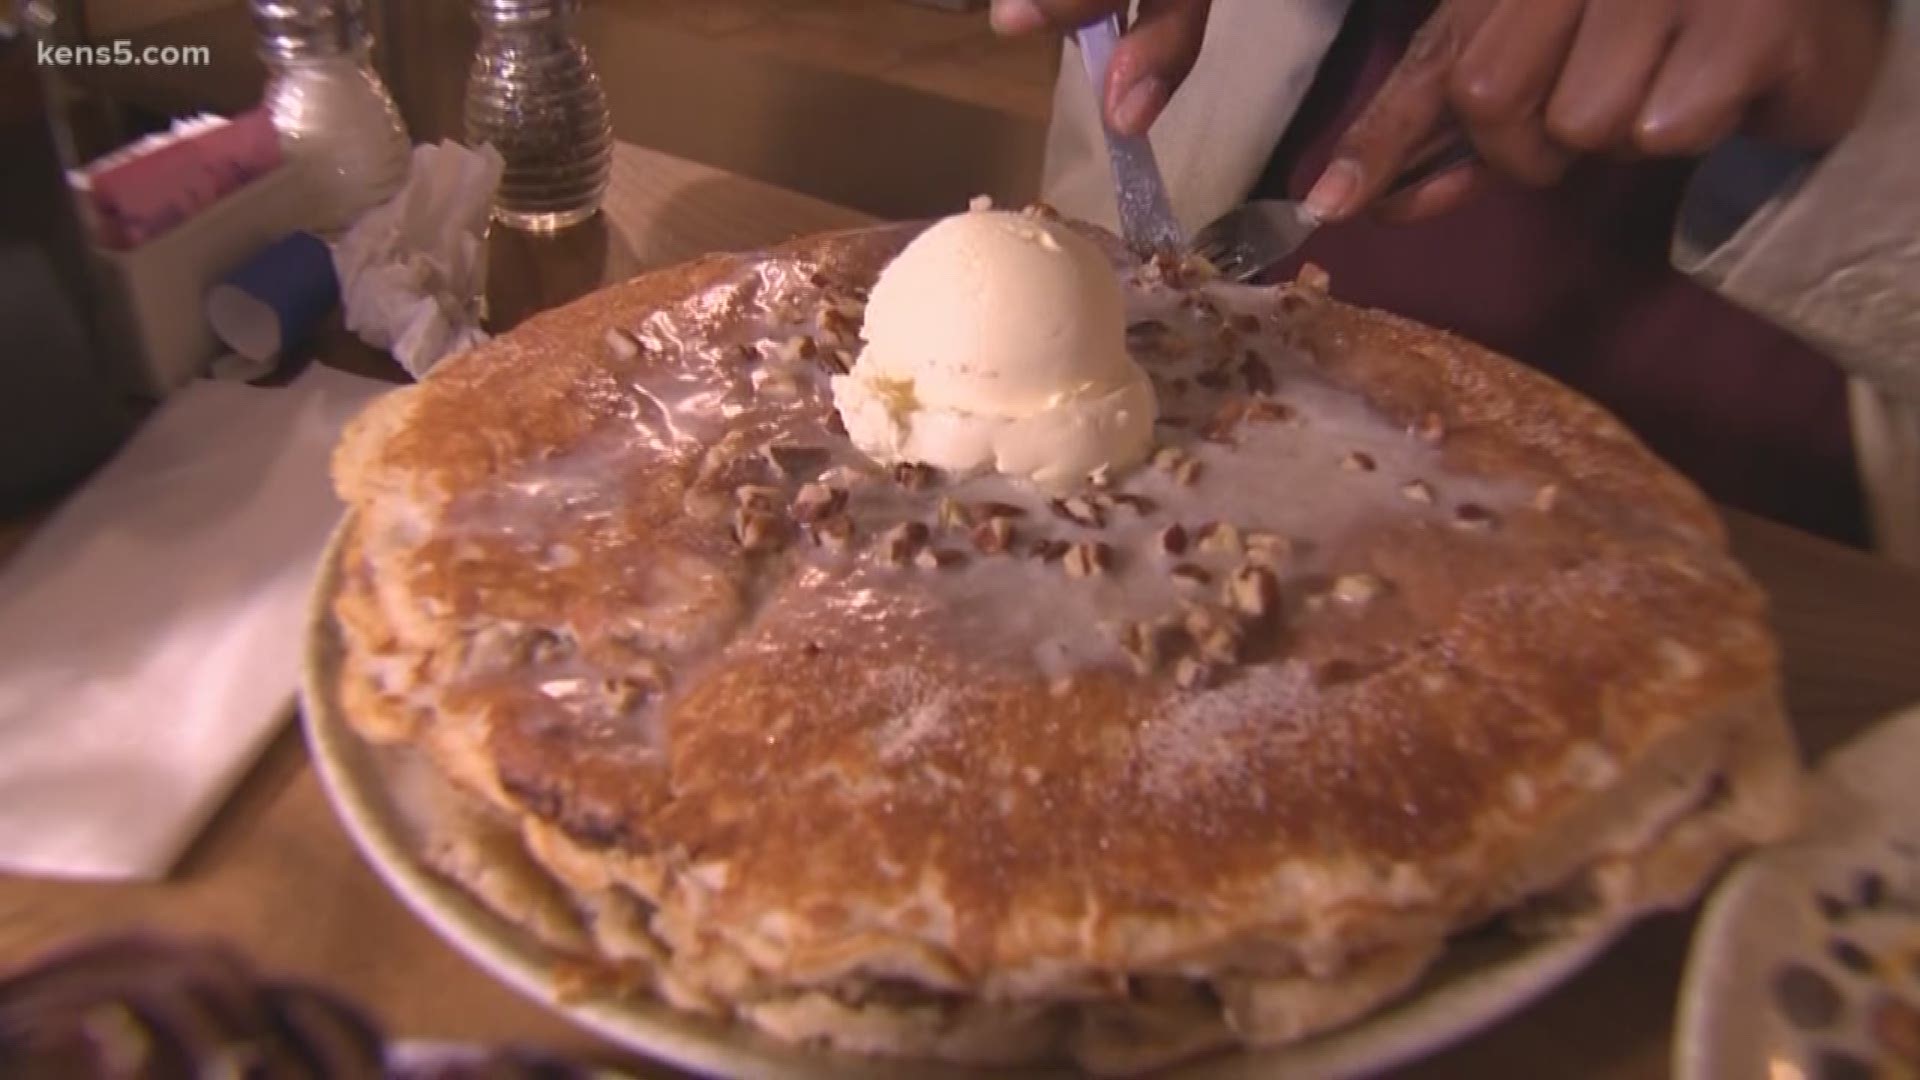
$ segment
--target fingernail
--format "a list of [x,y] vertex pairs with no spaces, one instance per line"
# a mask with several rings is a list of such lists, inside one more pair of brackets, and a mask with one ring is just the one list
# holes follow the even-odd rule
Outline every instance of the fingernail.
[[1317,217],[1326,220],[1336,219],[1343,215],[1358,189],[1361,178],[1359,166],[1351,160],[1339,159],[1331,163],[1304,199],[1305,208]]
[[1650,108],[1636,120],[1633,135],[1635,148],[1643,153],[1659,156],[1672,152],[1672,130],[1676,125],[1672,117],[1663,111],[1657,113]]
[[993,0],[990,12],[990,24],[995,31],[1004,34],[1024,34],[1041,30],[1047,26],[1046,15],[1033,0]]
[[1159,76],[1147,76],[1138,80],[1122,92],[1112,110],[1112,121],[1119,131],[1132,135],[1144,135],[1171,96],[1168,81]]

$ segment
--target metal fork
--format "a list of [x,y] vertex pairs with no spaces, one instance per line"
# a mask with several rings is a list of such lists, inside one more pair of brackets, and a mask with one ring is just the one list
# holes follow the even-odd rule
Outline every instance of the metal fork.
[[[1237,281],[1250,281],[1291,256],[1323,223],[1298,200],[1275,199],[1250,202],[1229,211],[1194,235],[1189,251],[1206,259],[1224,276]],[[1436,149],[1417,159],[1381,195],[1382,201],[1397,196],[1453,168],[1477,160],[1477,152],[1463,134],[1455,133],[1439,142]]]

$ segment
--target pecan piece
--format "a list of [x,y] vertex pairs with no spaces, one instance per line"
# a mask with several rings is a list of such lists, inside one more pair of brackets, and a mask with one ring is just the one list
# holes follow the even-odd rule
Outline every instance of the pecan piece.
[[938,479],[938,473],[931,465],[915,462],[902,462],[894,466],[893,473],[894,482],[908,491],[921,491],[936,483]]
[[1190,593],[1197,593],[1209,587],[1213,580],[1212,574],[1200,566],[1190,563],[1180,563],[1171,568],[1169,573],[1177,587]]
[[1201,527],[1197,534],[1198,547],[1201,552],[1215,554],[1241,555],[1245,550],[1243,538],[1238,528],[1229,522],[1209,522]]
[[1366,573],[1351,573],[1340,576],[1334,583],[1331,592],[1333,599],[1342,603],[1357,606],[1366,604],[1377,598],[1384,589],[1384,584],[1377,576]]
[[908,521],[894,525],[881,535],[879,543],[879,558],[887,565],[898,567],[907,565],[929,538],[929,530],[922,522]]
[[826,518],[838,515],[846,506],[847,496],[846,491],[818,482],[810,482],[801,486],[794,498],[790,512],[794,520],[802,524],[814,524]]
[[946,529],[964,529],[972,526],[974,518],[972,510],[965,504],[951,497],[942,497],[937,505],[936,520],[940,527]]
[[1076,497],[1051,500],[1050,506],[1055,515],[1082,527],[1092,529],[1104,528],[1106,524],[1105,515],[1099,505],[1086,498]]
[[1272,532],[1254,531],[1244,535],[1244,545],[1249,563],[1274,569],[1284,567],[1292,558],[1293,542],[1289,537]]
[[1230,664],[1239,662],[1242,646],[1241,629],[1237,622],[1223,613],[1204,607],[1194,607],[1189,611],[1185,620],[1185,628],[1192,640],[1198,656],[1215,664]]
[[825,448],[781,444],[766,446],[762,453],[778,474],[784,479],[805,480],[817,475],[826,468],[831,459],[831,453]]
[[1129,622],[1122,627],[1119,637],[1120,646],[1139,675],[1150,675],[1183,652],[1186,644],[1185,630],[1174,624],[1141,622]]
[[1059,562],[1067,553],[1072,544],[1064,540],[1048,539],[1039,539],[1032,542],[1028,549],[1029,556],[1045,563]]
[[1225,666],[1194,657],[1184,657],[1176,662],[1174,670],[1175,683],[1180,689],[1187,690],[1205,689],[1217,685],[1223,678],[1226,670]]
[[1011,520],[1005,517],[991,517],[974,528],[972,534],[972,541],[976,550],[982,554],[993,555],[1002,554],[1008,551],[1012,545],[1014,532]]
[[1225,587],[1225,598],[1236,611],[1255,619],[1264,619],[1278,612],[1280,602],[1280,588],[1278,579],[1271,569],[1250,564],[1242,567],[1229,578]]
[[921,548],[914,558],[915,565],[922,569],[931,571],[957,568],[965,563],[965,557],[962,552],[926,546]]
[[767,514],[773,514],[784,499],[784,493],[780,488],[753,484],[742,484],[735,488],[736,503],[740,508]]
[[1070,545],[1063,557],[1063,566],[1069,578],[1082,579],[1095,577],[1108,571],[1112,565],[1112,548],[1105,543],[1098,541],[1079,541]]
[[807,527],[815,544],[825,549],[836,552],[844,552],[850,547],[854,536],[854,527],[850,518],[843,516],[832,516]]
[[734,538],[742,549],[752,552],[763,552],[778,548],[782,542],[783,524],[775,514],[749,508],[743,508],[735,513],[733,532]]
[[1445,439],[1446,427],[1443,418],[1436,412],[1425,413],[1415,430],[1416,437],[1431,445],[1437,445]]
[[1455,508],[1454,519],[1455,526],[1463,530],[1484,531],[1494,528],[1498,523],[1498,517],[1494,512],[1480,505],[1471,503],[1464,503]]
[[851,336],[857,330],[853,320],[837,306],[828,306],[820,315],[820,326],[823,334],[835,339],[844,339]]
[[1248,403],[1246,417],[1249,421],[1257,423],[1268,423],[1287,422],[1296,418],[1298,412],[1291,406],[1282,402],[1262,398]]

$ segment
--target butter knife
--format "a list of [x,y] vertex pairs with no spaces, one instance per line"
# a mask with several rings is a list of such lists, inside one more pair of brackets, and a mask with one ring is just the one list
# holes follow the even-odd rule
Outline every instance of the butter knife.
[[[1142,258],[1164,253],[1178,256],[1185,250],[1185,242],[1172,208],[1150,140],[1118,133],[1106,123],[1104,105],[1097,105],[1102,115],[1102,125],[1115,178],[1119,219],[1125,241]],[[1076,40],[1098,104],[1104,102],[1107,73],[1121,34],[1121,18],[1116,15],[1090,23],[1076,32]]]

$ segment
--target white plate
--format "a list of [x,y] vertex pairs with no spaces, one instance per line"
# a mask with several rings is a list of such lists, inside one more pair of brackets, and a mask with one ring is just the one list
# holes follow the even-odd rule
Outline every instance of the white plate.
[[[336,690],[342,644],[332,613],[339,537],[336,533],[312,596],[302,709],[307,740],[324,789],[350,835],[379,876],[413,912],[456,948],[508,986],[620,1045],[686,1069],[722,1076],[778,1077],[790,1080],[899,1076],[901,1063],[808,1051],[672,1010],[652,999],[558,999],[550,978],[554,955],[423,864],[417,839],[426,823],[408,789],[435,782],[424,765],[404,752],[374,749],[357,737],[342,716]],[[1354,1025],[1293,1046],[1269,1051],[1221,1054],[1175,1071],[1186,1080],[1252,1080],[1284,1075],[1293,1080],[1371,1075],[1436,1051],[1507,1016],[1558,985],[1602,951],[1632,920],[1625,917],[1607,925],[1591,920],[1576,934],[1525,939],[1497,932],[1456,941],[1412,995]],[[913,1064],[912,1075],[928,1078],[979,1076],[973,1071]]]
[[[486,1076],[483,1070],[494,1056],[490,1048],[462,1043],[410,1040],[389,1044],[385,1050],[386,1080],[409,1080],[416,1077],[437,1076],[444,1070],[465,1069],[464,1075]],[[597,1068],[560,1063],[564,1067],[572,1069],[571,1080],[636,1080],[624,1073]]]
[[[1877,1058],[1886,1066],[1892,1057],[1871,1033],[1876,1013],[1885,1021],[1901,1015],[1910,1038],[1920,1044],[1920,708],[1886,721],[1828,758],[1810,788],[1807,827],[1801,840],[1751,857],[1712,896],[1696,933],[1683,985],[1673,1068],[1678,1080],[1719,1080],[1726,1077],[1845,1077],[1843,1054],[1862,1066]],[[1879,1075],[1920,1075],[1920,1046],[1905,1069]]]

